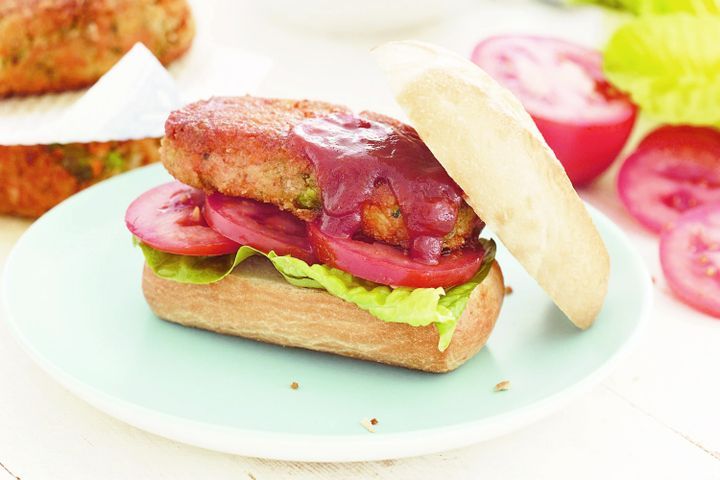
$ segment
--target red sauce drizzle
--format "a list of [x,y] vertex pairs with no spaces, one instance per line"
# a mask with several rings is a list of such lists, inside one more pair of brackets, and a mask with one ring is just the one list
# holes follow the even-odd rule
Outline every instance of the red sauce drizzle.
[[323,200],[323,214],[320,221],[320,228],[328,234],[339,237],[351,237],[359,230],[361,223],[360,211],[362,205],[371,195],[377,184],[387,182],[397,199],[409,236],[409,253],[412,258],[428,264],[437,264],[442,251],[442,239],[454,228],[463,192],[448,175],[412,127],[406,125],[398,126],[349,114],[335,114],[327,117],[308,119],[294,128],[291,134],[291,145],[303,153],[314,165]]

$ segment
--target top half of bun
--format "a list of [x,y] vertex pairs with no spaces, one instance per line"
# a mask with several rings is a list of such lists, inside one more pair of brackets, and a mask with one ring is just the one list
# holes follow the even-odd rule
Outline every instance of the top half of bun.
[[602,306],[607,290],[610,266],[607,250],[584,205],[573,188],[563,168],[518,100],[473,63],[451,52],[429,44],[408,41],[388,43],[375,49],[374,54],[388,77],[398,102],[423,140],[451,176],[467,195],[467,202],[576,326],[584,329],[592,324]]

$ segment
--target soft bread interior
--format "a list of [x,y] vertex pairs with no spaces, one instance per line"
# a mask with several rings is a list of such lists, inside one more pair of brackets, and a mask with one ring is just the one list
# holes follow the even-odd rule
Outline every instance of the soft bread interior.
[[592,324],[602,306],[607,290],[610,264],[608,253],[586,209],[571,184],[563,168],[518,100],[473,63],[451,52],[429,44],[408,41],[388,43],[374,50],[377,60],[386,73],[397,99],[421,137],[451,176],[465,192],[469,204],[575,325],[584,329]]
[[457,368],[479,351],[487,340],[495,324],[505,293],[502,273],[496,261],[483,282],[475,288],[460,319],[449,347],[443,352],[438,351],[438,333],[434,326],[414,327],[405,324],[384,322],[351,304],[320,290],[295,287],[287,283],[265,258],[254,257],[246,260],[230,275],[221,281],[207,285],[184,284],[158,277],[146,265],[143,274],[143,292],[153,312],[161,318],[184,325],[286,346],[303,348],[432,372],[445,372]]

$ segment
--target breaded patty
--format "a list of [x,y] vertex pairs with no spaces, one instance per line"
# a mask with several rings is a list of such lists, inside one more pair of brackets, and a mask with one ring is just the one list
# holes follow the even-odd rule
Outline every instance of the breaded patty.
[[52,92],[81,88],[92,84],[107,71],[137,42],[143,42],[165,65],[180,56],[190,47],[194,33],[194,23],[186,0],[0,0],[0,97],[12,95]]
[[146,139],[115,142],[100,142],[59,145],[0,146],[0,214],[9,214],[30,217],[37,217],[55,205],[76,192],[110,176],[159,160],[159,139]]
[[[344,107],[322,102],[245,97],[217,98],[192,104],[172,113],[166,123],[166,135],[162,143],[161,158],[168,171],[181,182],[208,191],[218,191],[227,195],[245,197],[276,205],[305,220],[312,220],[320,214],[323,199],[312,163],[289,145],[289,134],[292,128],[307,118],[322,116],[338,112],[350,112]],[[391,244],[407,247],[408,235],[395,195],[387,184],[377,185],[369,200],[361,206],[361,230],[364,235]],[[444,238],[444,248],[454,249],[463,245],[476,231],[479,221],[472,209],[463,201],[454,230]]]

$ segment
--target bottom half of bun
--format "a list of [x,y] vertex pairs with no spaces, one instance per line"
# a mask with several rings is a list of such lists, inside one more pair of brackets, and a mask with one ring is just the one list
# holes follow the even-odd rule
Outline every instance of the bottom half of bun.
[[434,326],[414,327],[406,324],[384,322],[355,306],[321,290],[295,287],[287,283],[265,258],[248,258],[231,274],[221,281],[206,285],[183,284],[158,277],[146,265],[143,274],[143,292],[153,312],[162,319],[183,325],[290,347],[297,347],[431,372],[446,372],[456,369],[479,351],[485,344],[495,324],[505,293],[501,269],[495,261],[486,279],[472,292],[449,346],[443,353],[438,350],[438,332]]

